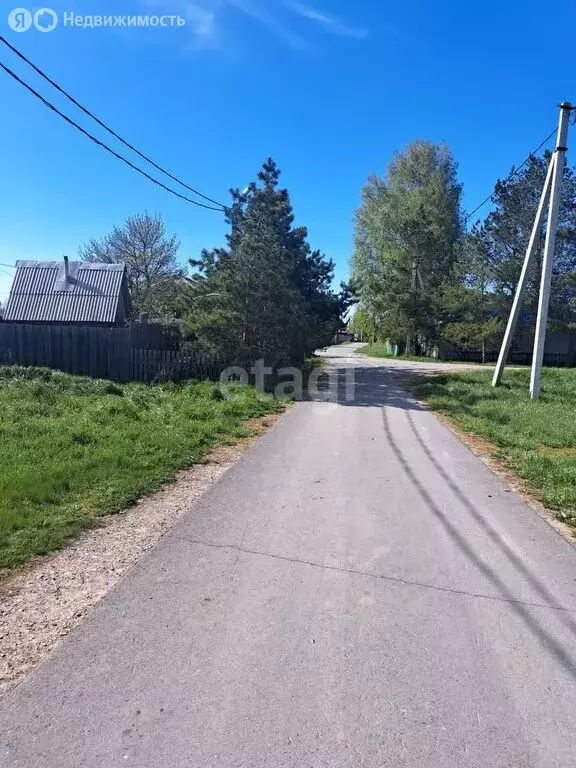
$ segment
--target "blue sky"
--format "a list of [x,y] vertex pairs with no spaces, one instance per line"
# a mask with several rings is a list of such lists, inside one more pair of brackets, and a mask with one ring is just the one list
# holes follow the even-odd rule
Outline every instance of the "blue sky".
[[[308,225],[312,247],[322,249],[337,262],[337,279],[346,278],[352,242],[352,214],[367,174],[384,171],[394,152],[417,137],[447,142],[457,158],[467,210],[490,193],[495,180],[526,155],[556,124],[558,101],[576,98],[572,47],[548,34],[552,20],[535,0],[491,0],[471,5],[460,0],[396,2],[325,0],[82,0],[57,2],[50,4],[58,13],[129,15],[147,13],[179,14],[188,21],[184,27],[161,29],[117,28],[85,29],[56,27],[51,33],[10,31],[5,20],[13,5],[5,3],[0,22],[3,35],[119,133],[191,185],[225,202],[229,186],[246,186],[267,156],[274,156],[283,171],[283,183],[290,189],[298,223]],[[0,262],[13,264],[16,259],[74,257],[79,245],[143,209],[160,212],[182,241],[182,260],[223,241],[225,227],[220,214],[198,209],[163,192],[102,151],[44,107],[4,73],[0,72],[1,121]],[[113,141],[1,45],[0,59],[85,126],[107,141]],[[575,29],[576,3],[562,6],[562,29]],[[11,270],[0,266],[0,301],[7,297]]]

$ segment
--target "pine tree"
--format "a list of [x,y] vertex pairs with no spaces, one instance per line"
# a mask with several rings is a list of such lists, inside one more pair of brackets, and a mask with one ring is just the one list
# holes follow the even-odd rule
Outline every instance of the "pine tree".
[[476,226],[472,231],[463,238],[458,259],[453,268],[453,272],[445,282],[442,294],[443,319],[441,330],[441,338],[462,349],[480,349],[482,362],[486,361],[487,352],[492,351],[500,342],[505,325],[504,320],[499,316],[497,300],[492,289],[491,272],[487,259],[484,242]]
[[[481,268],[486,272],[495,309],[499,316],[506,320],[516,290],[541,193],[544,185],[550,153],[546,153],[543,158],[531,157],[526,167],[511,178],[496,183],[493,197],[494,209],[474,230],[475,245],[478,256],[482,260]],[[572,170],[566,167],[561,189],[559,223],[555,254],[550,309],[551,325],[561,329],[576,320],[576,179]],[[544,222],[539,238],[536,255],[525,294],[523,320],[530,328],[534,323],[537,306],[545,231]]]
[[[244,194],[232,189],[232,204],[228,214],[229,231],[226,247],[203,252],[200,259],[191,263],[198,269],[198,288],[186,325],[200,347],[219,352],[228,358],[245,364],[263,357],[271,366],[300,361],[317,346],[328,341],[337,328],[347,300],[347,296],[338,297],[331,290],[333,264],[308,245],[306,228],[293,226],[294,217],[288,192],[278,187],[280,172],[274,161],[269,158],[258,175],[258,183],[252,183]],[[217,294],[213,303],[201,298],[206,293]]]

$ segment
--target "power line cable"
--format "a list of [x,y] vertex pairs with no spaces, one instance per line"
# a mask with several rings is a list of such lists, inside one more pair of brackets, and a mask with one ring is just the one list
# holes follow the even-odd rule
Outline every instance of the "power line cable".
[[200,197],[225,209],[227,207],[218,201],[207,196],[187,184],[159,165],[112,129],[78,101],[55,81],[48,76],[44,71],[37,66],[20,51],[2,36],[0,34],[0,41],[31,67],[43,78],[81,110],[95,121],[109,133],[151,165],[182,186]]
[[[505,183],[518,174],[520,171],[530,160],[534,156],[540,151],[557,132],[557,127],[555,127],[545,139],[541,142],[539,146],[528,155],[523,162],[508,175],[504,180]],[[474,210],[466,215],[464,219],[464,224],[479,210],[490,201],[492,201],[494,193],[491,193],[488,197],[481,202]]]
[[47,107],[53,111],[91,140],[155,184],[174,195],[201,208],[223,212],[225,208],[218,208],[206,205],[179,193],[159,181],[115,151],[106,144],[95,137],[62,112],[10,69],[0,62],[0,67],[43,103]]
[[91,134],[57,108],[0,61],[0,66],[3,70],[24,87],[37,98],[47,107],[61,117],[68,123],[73,126],[99,146],[101,147],[152,182],[171,194],[192,204],[205,209],[224,212],[222,208],[206,205],[181,194],[162,183],[137,166]]

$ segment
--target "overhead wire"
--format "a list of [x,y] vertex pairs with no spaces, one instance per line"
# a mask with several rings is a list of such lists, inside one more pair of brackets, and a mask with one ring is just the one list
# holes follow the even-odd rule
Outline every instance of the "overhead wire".
[[31,67],[45,80],[82,111],[91,118],[119,141],[157,169],[182,186],[200,197],[225,209],[225,205],[201,192],[187,184],[158,164],[121,136],[76,99],[54,80],[28,58],[5,38],[0,35],[0,41],[5,45],[22,60]]
[[0,61],[0,67],[8,74],[37,98],[48,108],[78,130],[89,139],[137,172],[155,184],[171,194],[196,206],[206,209],[221,212],[225,212],[226,208],[210,206],[188,197],[178,192],[167,186],[118,153],[109,146],[94,136],[56,107],[31,86],[23,80],[14,72]]
[[[513,169],[504,180],[505,183],[515,177],[530,160],[532,158],[540,151],[557,132],[556,126],[539,145],[538,147],[531,152],[529,154],[520,165]],[[492,193],[486,198],[469,213],[464,218],[464,224],[477,212],[485,205],[493,199],[494,193]]]

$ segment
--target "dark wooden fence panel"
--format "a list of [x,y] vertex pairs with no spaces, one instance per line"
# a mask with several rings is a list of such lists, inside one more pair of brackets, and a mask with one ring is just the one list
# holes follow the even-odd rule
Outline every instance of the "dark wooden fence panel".
[[131,367],[130,380],[151,382],[170,381],[177,381],[189,379],[207,379],[218,380],[222,372],[229,365],[218,358],[208,358],[198,355],[192,355],[170,350],[153,350],[133,349],[130,351]]
[[199,355],[184,354],[178,347],[179,332],[170,326],[163,331],[161,327],[144,325],[121,328],[90,327],[84,326],[30,325],[0,322],[0,364],[15,364],[53,368],[77,375],[110,379],[121,382],[136,381],[148,382],[206,378],[216,380],[227,365],[217,358],[206,358]]
[[137,323],[128,327],[129,341],[131,347],[141,349],[171,350],[176,351],[180,349],[182,341],[180,329],[177,325],[163,325],[155,323]]

